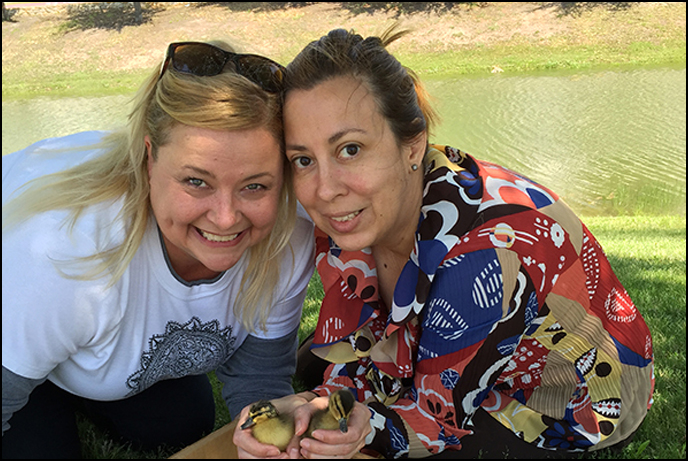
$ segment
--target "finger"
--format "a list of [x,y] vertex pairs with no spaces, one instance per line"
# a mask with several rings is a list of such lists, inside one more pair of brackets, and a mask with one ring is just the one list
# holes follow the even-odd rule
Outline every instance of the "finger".
[[244,450],[240,448],[237,448],[237,454],[239,459],[289,459],[289,456],[285,453],[280,453],[275,456],[257,456]]
[[262,444],[254,438],[250,429],[243,430],[239,428],[234,433],[233,440],[234,444],[251,458],[258,458],[279,457],[280,451],[278,448],[272,445]]
[[[339,454],[341,455],[349,452],[358,447],[360,441],[357,437],[350,441],[339,438],[334,438],[329,441],[323,441],[306,437],[306,438],[301,439],[301,448],[304,448],[309,451],[315,453],[332,455]],[[337,431],[331,431],[320,429],[315,432],[339,432]]]
[[294,447],[289,446],[285,452],[289,455],[289,459],[299,459],[301,458],[300,454],[300,450],[298,446]]
[[285,453],[281,453],[276,456],[256,456],[242,449],[238,448],[237,453],[239,459],[290,459]]
[[320,429],[313,431],[312,435],[313,439],[325,443],[323,444],[338,445],[349,444],[354,443],[364,438],[360,430],[356,428],[351,428],[346,434],[338,430],[332,430]]
[[310,418],[308,415],[298,415],[294,414],[295,428],[295,435],[300,436],[304,434],[308,427],[309,422]]
[[369,419],[370,413],[366,406],[362,405],[357,405],[352,412],[348,420],[348,430],[345,434],[337,430],[328,430],[320,429],[313,432],[313,438],[322,442],[334,445],[338,445],[350,443],[355,443],[358,441],[364,441],[367,436],[371,431]]
[[258,455],[245,451],[246,450],[237,449],[238,457],[240,459],[290,459],[290,455],[285,452],[281,452],[278,450],[276,456],[275,454],[269,455]]
[[284,451],[292,458],[293,457],[292,455],[295,451],[298,458],[298,453],[300,449],[300,443],[301,437],[297,435],[295,435],[292,439],[287,447]]
[[329,449],[325,449],[323,453],[316,450],[311,451],[302,447],[300,453],[304,458],[311,459],[328,459],[341,458],[346,459],[351,458],[361,449],[357,447],[341,446],[331,446],[330,444]]
[[295,435],[302,435],[307,429],[312,415],[314,410],[310,405],[306,404],[299,407],[295,410],[293,414],[295,423]]
[[349,419],[351,425],[364,427],[365,425],[370,426],[369,422],[371,413],[367,406],[359,403],[357,403],[354,407],[350,416]]

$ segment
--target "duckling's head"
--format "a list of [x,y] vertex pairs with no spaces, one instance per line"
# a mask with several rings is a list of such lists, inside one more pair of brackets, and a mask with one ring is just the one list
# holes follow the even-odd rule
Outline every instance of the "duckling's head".
[[356,401],[354,395],[347,389],[341,389],[332,394],[329,399],[328,406],[328,410],[330,413],[338,422],[341,432],[346,433],[348,430],[348,418],[354,407],[355,401]]
[[241,429],[246,429],[255,425],[256,424],[271,418],[277,417],[278,413],[274,405],[270,402],[266,400],[261,400],[251,406],[249,413],[248,419],[242,424]]

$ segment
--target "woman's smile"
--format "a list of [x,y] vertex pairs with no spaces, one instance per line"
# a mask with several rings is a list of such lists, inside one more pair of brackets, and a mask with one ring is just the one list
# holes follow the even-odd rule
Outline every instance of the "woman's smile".
[[242,232],[228,235],[219,235],[207,232],[199,228],[195,229],[200,233],[202,237],[210,242],[217,243],[227,243],[232,242],[237,239],[238,236],[243,235],[243,230]]
[[362,210],[358,210],[350,213],[333,215],[329,217],[328,227],[336,234],[343,235],[357,231],[362,221]]
[[359,210],[340,217],[332,217],[331,219],[338,222],[346,222],[351,220],[358,216],[362,210]]

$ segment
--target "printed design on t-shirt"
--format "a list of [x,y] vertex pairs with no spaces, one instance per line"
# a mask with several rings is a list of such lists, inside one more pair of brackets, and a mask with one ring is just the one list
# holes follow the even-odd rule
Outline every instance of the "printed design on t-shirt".
[[221,329],[219,321],[215,319],[203,324],[199,318],[194,316],[187,322],[183,324],[173,321],[168,321],[164,334],[155,334],[149,340],[149,350],[142,353],[141,358],[141,369],[128,377],[126,384],[131,390],[127,396],[136,394],[148,388],[161,380],[178,378],[205,373],[214,370],[227,361],[234,351],[236,336],[232,336],[232,327],[228,326]]

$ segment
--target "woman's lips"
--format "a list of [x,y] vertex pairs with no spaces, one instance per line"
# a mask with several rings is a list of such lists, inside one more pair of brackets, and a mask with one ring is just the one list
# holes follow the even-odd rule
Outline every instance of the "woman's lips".
[[361,211],[362,210],[358,210],[358,211],[353,212],[341,217],[333,217],[329,218],[337,222],[347,222],[355,218]]
[[244,231],[238,233],[227,235],[220,235],[211,233],[203,230],[199,228],[196,228],[197,232],[205,241],[210,242],[216,244],[227,244],[236,241],[239,236],[243,235]]
[[329,215],[328,218],[329,225],[332,230],[340,234],[344,234],[349,233],[354,231],[357,226],[360,219],[361,214],[363,210],[359,210],[343,215],[335,216]]

